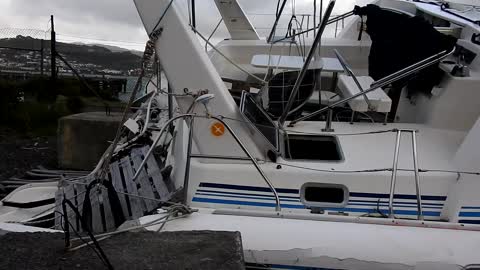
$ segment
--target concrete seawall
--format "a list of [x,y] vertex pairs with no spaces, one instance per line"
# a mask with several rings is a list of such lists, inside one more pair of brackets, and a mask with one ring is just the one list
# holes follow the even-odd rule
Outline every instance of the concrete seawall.
[[107,115],[103,112],[87,112],[64,117],[59,120],[58,131],[58,163],[61,168],[81,170],[89,170],[93,169],[109,145],[109,141],[113,141],[117,129],[122,117],[122,113],[111,113],[111,115]]

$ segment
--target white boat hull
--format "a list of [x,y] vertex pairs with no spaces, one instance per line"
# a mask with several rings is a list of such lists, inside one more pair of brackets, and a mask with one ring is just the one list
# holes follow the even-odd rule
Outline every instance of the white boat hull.
[[[428,228],[402,226],[394,222],[390,225],[362,224],[347,222],[321,221],[296,218],[279,218],[218,214],[212,209],[201,209],[187,217],[174,220],[166,223],[162,230],[167,231],[214,230],[225,231],[241,231],[245,260],[250,267],[289,269],[457,269],[480,262],[477,251],[480,247],[480,234],[475,231],[452,229]],[[140,223],[145,224],[162,216],[153,215],[141,218]],[[160,225],[155,225],[146,229],[158,231]],[[273,214],[270,210],[266,215]]]
[[58,188],[58,184],[55,180],[54,182],[34,183],[21,186],[13,191],[0,202],[0,222],[27,222],[45,217],[53,213],[55,204],[55,193]]

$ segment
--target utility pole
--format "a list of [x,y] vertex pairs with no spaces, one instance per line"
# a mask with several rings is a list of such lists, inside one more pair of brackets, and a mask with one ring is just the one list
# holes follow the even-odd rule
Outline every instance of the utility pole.
[[51,15],[51,77],[52,81],[55,81],[57,76],[56,69],[56,54],[57,56],[56,49],[56,36],[54,28],[54,17],[55,16]]
[[314,0],[313,5],[314,5],[313,14],[313,22],[314,28],[313,33],[313,37],[315,37],[316,32],[315,28],[317,27],[316,22],[316,18],[317,10],[316,12],[317,4],[316,0]]

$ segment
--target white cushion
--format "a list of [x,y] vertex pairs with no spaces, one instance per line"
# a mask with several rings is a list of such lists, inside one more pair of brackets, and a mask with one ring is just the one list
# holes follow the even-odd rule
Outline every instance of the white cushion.
[[[251,65],[255,67],[262,68],[273,68],[286,69],[297,70],[302,68],[305,62],[304,58],[300,56],[278,55],[258,54],[260,55],[254,55],[251,60]],[[323,67],[323,63],[321,59],[319,60],[312,60],[310,63],[309,69],[320,69]]]
[[[383,89],[379,88],[375,90],[366,94],[373,108],[373,111],[386,113],[390,111],[392,101],[383,90]],[[356,94],[361,92],[354,81],[352,77],[343,74],[339,76],[338,87],[342,94],[345,98],[350,97]],[[362,95],[348,102],[350,107],[353,111],[364,112],[368,111],[368,105],[363,95]],[[363,90],[367,90],[374,81],[370,76],[358,76],[356,77],[363,89]]]

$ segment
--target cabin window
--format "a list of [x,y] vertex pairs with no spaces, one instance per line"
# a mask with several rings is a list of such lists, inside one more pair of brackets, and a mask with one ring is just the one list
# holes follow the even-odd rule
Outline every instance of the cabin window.
[[277,126],[265,111],[254,99],[247,91],[243,91],[240,103],[240,110],[242,114],[251,125],[253,127],[260,132],[263,136],[270,144],[275,151],[278,151],[278,135]]
[[311,160],[332,161],[337,162],[343,160],[343,155],[338,140],[336,136],[324,135],[316,136],[308,135],[296,135],[290,134],[285,137],[285,151],[284,155],[286,159],[296,159]]
[[315,183],[305,183],[302,187],[300,192],[300,196],[302,203],[308,207],[320,208],[335,207],[344,207],[348,204],[349,194],[347,187],[343,185],[339,184]]

